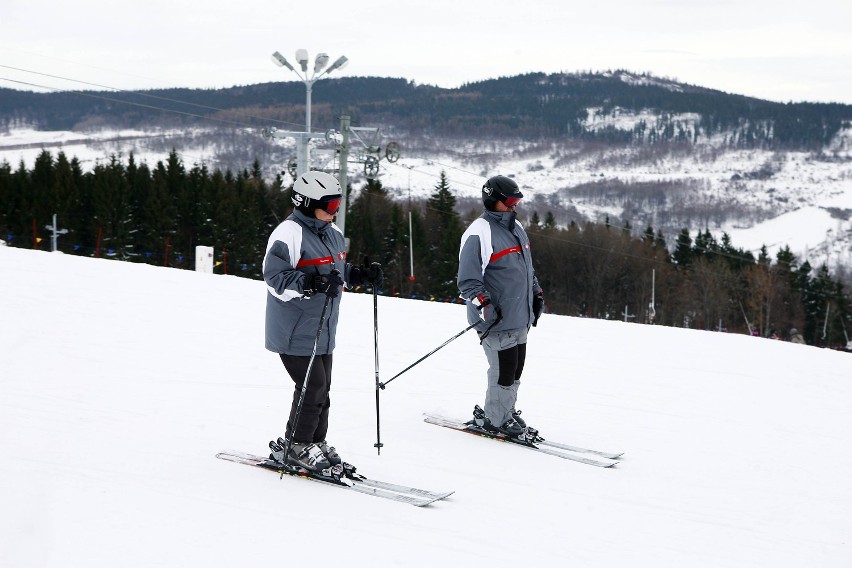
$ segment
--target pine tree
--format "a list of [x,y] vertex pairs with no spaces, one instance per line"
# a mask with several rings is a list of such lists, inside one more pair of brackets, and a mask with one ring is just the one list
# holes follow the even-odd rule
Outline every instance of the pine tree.
[[12,172],[10,164],[5,160],[0,163],[0,239],[7,239],[12,232],[12,212],[15,205],[15,195],[12,188]]
[[[141,203],[144,216],[142,222],[146,232],[149,249],[145,251],[152,253],[157,263],[163,263],[167,246],[171,249],[173,245],[177,214],[174,197],[170,190],[169,175],[165,165],[162,161],[158,161],[151,174],[150,184],[146,183],[149,188]],[[142,173],[140,167],[140,178]]]
[[[556,229],[556,222],[555,217],[552,211],[548,211],[545,218],[544,227],[546,229]],[[572,223],[577,224],[572,221]]]
[[391,208],[391,217],[384,233],[382,247],[383,253],[381,260],[385,275],[385,282],[384,287],[394,294],[398,293],[407,288],[410,252],[409,251],[408,226],[407,219],[404,219],[402,208],[395,204]]
[[450,187],[446,172],[442,171],[433,192],[427,202],[426,221],[430,248],[428,257],[431,261],[429,265],[428,279],[432,292],[443,297],[455,297],[458,293],[456,280],[458,268],[458,252],[461,236],[464,231],[460,217],[455,210],[456,199]]
[[125,167],[119,160],[117,156],[113,155],[107,164],[97,164],[94,169],[94,183],[92,189],[92,197],[93,211],[92,221],[103,234],[102,245],[108,251],[122,259],[126,259],[132,256],[132,241],[131,237],[134,227],[131,203],[130,187],[127,180]]
[[693,258],[705,258],[711,261],[715,259],[715,253],[717,253],[719,249],[718,244],[713,236],[709,231],[709,229],[705,229],[705,232],[698,231],[694,244],[693,251]]
[[687,267],[691,264],[693,257],[692,239],[687,228],[683,228],[678,236],[676,243],[675,250],[672,256],[673,262],[679,267]]
[[537,211],[534,211],[531,217],[529,225],[530,228],[536,228],[540,226],[540,219]]
[[391,257],[396,253],[395,248],[398,235],[393,235],[388,241],[388,232],[392,219],[394,205],[379,179],[370,179],[353,202],[350,208],[346,225],[347,233],[350,237],[350,246],[349,255],[352,263],[360,264],[366,259],[384,264],[389,262]]
[[46,150],[42,150],[36,158],[32,172],[29,178],[28,191],[31,205],[30,209],[31,215],[39,229],[51,219],[58,206],[58,198],[56,194],[55,174],[52,155]]

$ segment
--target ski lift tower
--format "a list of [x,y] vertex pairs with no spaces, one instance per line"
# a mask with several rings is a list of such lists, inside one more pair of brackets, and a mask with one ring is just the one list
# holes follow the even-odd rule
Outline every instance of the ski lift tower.
[[[345,234],[346,207],[347,202],[346,189],[348,182],[348,166],[350,162],[363,164],[363,171],[365,178],[372,180],[379,176],[380,162],[383,158],[392,163],[398,162],[401,152],[401,147],[397,142],[391,141],[386,144],[383,156],[380,142],[382,137],[378,127],[364,127],[352,126],[349,115],[343,115],[341,119],[341,131],[329,130],[325,136],[326,140],[335,144],[339,162],[339,177],[343,192],[343,200],[336,222],[338,226]],[[352,136],[359,144],[351,144]]]
[[311,118],[312,88],[314,83],[336,70],[341,69],[348,64],[348,58],[344,56],[339,57],[331,66],[325,69],[330,57],[324,53],[320,53],[316,56],[312,73],[308,73],[308,64],[309,58],[307,50],[299,48],[296,52],[296,60],[300,67],[301,73],[283,56],[277,51],[272,54],[272,59],[275,64],[293,71],[306,86],[306,123],[304,132],[281,131],[276,128],[265,129],[261,131],[262,135],[274,138],[294,138],[296,142],[297,156],[296,175],[300,175],[310,170],[310,142],[312,138],[324,138],[326,133],[311,133]]

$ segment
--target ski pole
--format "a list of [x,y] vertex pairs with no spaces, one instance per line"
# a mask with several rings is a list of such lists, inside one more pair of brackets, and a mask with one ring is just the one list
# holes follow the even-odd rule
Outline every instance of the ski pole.
[[376,400],[377,443],[373,445],[377,448],[377,452],[380,456],[380,450],[383,445],[380,441],[380,392],[379,369],[378,340],[377,292],[377,286],[373,284],[374,330],[374,349],[375,371],[375,380],[376,386],[375,390]]
[[[324,323],[327,310],[332,297],[327,294],[324,303],[316,335],[306,373],[301,390],[296,412],[290,434],[287,438],[286,445],[284,452],[284,459],[287,460],[293,437],[297,428],[305,397],[309,378],[311,373]],[[331,272],[339,274],[336,269]]]
[[[389,383],[421,362],[435,353],[439,350],[471,329],[477,326],[481,322],[477,322],[467,327],[421,358],[401,371],[396,375],[384,383],[379,382],[377,387],[384,389]],[[378,390],[377,395],[378,397]]]

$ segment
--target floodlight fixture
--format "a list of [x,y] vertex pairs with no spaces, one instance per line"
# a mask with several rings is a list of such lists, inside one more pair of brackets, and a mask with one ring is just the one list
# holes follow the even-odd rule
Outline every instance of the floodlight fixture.
[[282,67],[280,66],[286,67],[292,71],[296,72],[295,71],[294,67],[277,51],[272,54],[272,60],[277,66]]
[[[306,91],[305,131],[301,133],[291,133],[292,136],[297,138],[297,173],[303,173],[309,170],[310,152],[309,146],[311,138],[315,137],[312,133],[311,125],[312,97],[312,88],[315,82],[323,78],[332,71],[344,67],[349,60],[344,56],[339,57],[332,66],[326,69],[329,61],[328,53],[320,53],[316,55],[312,74],[308,73],[309,52],[305,49],[296,49],[295,57],[302,73],[296,69],[277,51],[272,54],[272,60],[276,65],[285,67],[294,72],[305,85]],[[272,135],[275,130],[269,130],[267,135]],[[336,140],[338,136],[332,136],[332,140]]]
[[300,66],[303,73],[307,73],[307,66],[309,57],[306,49],[298,49],[296,52],[296,59]]
[[316,57],[315,61],[314,72],[315,74],[320,72],[328,63],[329,58],[328,54],[324,53],[319,53]]
[[340,56],[329,68],[325,73],[330,73],[335,70],[344,68],[348,63],[348,58],[345,56]]

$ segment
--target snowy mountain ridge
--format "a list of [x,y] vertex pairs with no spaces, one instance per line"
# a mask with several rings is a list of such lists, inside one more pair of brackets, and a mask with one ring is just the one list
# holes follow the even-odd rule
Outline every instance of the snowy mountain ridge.
[[684,90],[682,85],[678,82],[657,77],[650,75],[633,73],[622,70],[613,72],[602,72],[601,75],[607,77],[615,77],[629,85],[654,86],[660,87],[675,92],[681,92]]

